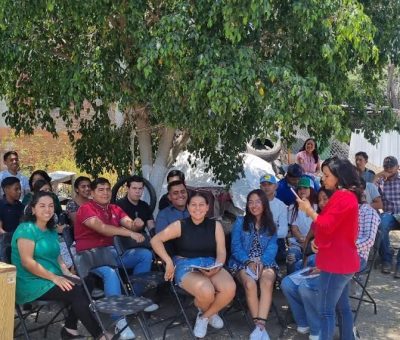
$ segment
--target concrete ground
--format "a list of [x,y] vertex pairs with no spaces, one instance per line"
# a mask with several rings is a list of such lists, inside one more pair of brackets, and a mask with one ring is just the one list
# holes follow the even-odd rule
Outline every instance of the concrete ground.
[[[378,312],[375,316],[372,304],[363,303],[357,321],[357,327],[362,339],[369,340],[381,339],[400,340],[400,279],[394,279],[392,275],[385,275],[381,273],[379,269],[374,269],[371,275],[368,290],[375,299],[377,304]],[[152,327],[153,338],[158,340],[162,338],[164,328],[167,322],[161,322],[171,316],[176,314],[177,306],[176,302],[166,289],[159,301],[161,308],[149,317],[149,322],[160,322]],[[271,339],[305,340],[309,337],[295,333],[295,324],[290,324],[288,328],[280,338],[281,330],[282,330],[275,315],[272,311],[266,326]],[[247,339],[251,331],[242,313],[229,313],[226,317],[233,334],[233,339]],[[190,339],[187,327],[181,325],[170,330],[166,339],[180,339],[178,340]],[[280,315],[284,317],[287,309],[287,305],[280,291],[274,293],[274,300],[279,310]],[[218,331],[212,331],[209,326],[209,332],[207,339],[219,340],[231,338],[225,329]],[[50,326],[49,330],[48,339],[60,339],[60,335],[61,323]],[[133,320],[131,324],[136,332],[136,338],[140,340],[144,338],[137,321]],[[43,331],[39,331],[31,334],[31,340],[43,340]],[[398,247],[400,243],[400,233],[392,233],[395,246]],[[46,320],[52,314],[48,311],[44,311],[40,316],[39,320]],[[194,321],[196,312],[193,308],[188,310],[192,322]],[[34,326],[33,318],[29,318],[28,327]],[[86,332],[82,328],[82,333]]]

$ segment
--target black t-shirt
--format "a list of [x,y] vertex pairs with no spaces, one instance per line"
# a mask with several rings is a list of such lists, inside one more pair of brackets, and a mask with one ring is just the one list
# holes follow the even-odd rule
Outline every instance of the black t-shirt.
[[25,206],[19,201],[14,202],[16,203],[11,204],[5,199],[0,199],[0,219],[2,223],[2,228],[7,232],[14,232],[19,224],[24,211]]
[[216,236],[215,238],[216,221],[208,218],[205,218],[203,222],[198,225],[194,224],[190,216],[188,218],[181,220],[181,236],[178,238],[173,240],[175,253],[180,256],[189,258],[204,257],[216,257]]
[[140,199],[137,205],[135,205],[129,201],[127,197],[126,196],[122,199],[117,201],[116,204],[123,209],[126,214],[133,220],[138,217],[143,220],[146,225],[148,220],[154,220],[152,213],[149,206],[146,202],[145,202],[141,200]]

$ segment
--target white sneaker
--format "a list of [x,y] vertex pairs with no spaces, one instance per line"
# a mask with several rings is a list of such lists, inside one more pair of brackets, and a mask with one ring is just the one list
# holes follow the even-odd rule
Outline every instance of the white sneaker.
[[309,340],[319,340],[319,335],[311,335],[310,333],[309,338]]
[[224,323],[222,319],[218,314],[213,314],[209,319],[209,324],[214,328],[218,329],[222,329],[224,327]]
[[144,309],[144,312],[153,312],[159,309],[159,305],[154,303]]
[[197,316],[196,321],[193,332],[195,337],[199,338],[203,338],[206,336],[209,319],[201,317],[201,316],[200,312]]
[[297,332],[301,334],[308,334],[310,332],[310,328],[308,327],[304,327],[298,326],[297,328]]
[[[131,328],[128,326],[125,318],[123,318],[117,322],[115,329],[115,334],[116,334],[122,329],[124,329],[120,334],[119,337],[120,340],[126,340],[135,339],[135,335]],[[126,326],[127,326],[125,329],[124,328]]]
[[[262,330],[257,326],[256,326],[252,333],[250,335],[249,340],[263,340],[264,333],[263,331],[267,332],[264,330],[266,329]],[[269,339],[269,337],[265,338],[268,339]],[[268,337],[268,332],[267,335]]]

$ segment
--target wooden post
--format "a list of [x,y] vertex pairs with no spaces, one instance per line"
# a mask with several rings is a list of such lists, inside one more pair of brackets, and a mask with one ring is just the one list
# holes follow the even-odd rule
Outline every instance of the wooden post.
[[7,264],[0,262],[0,301],[1,305],[0,312],[0,340],[6,340],[13,339],[14,324],[15,306],[16,273],[16,269],[15,266]]

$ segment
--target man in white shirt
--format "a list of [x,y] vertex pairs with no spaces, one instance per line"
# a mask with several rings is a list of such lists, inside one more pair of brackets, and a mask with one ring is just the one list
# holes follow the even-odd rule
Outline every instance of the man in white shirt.
[[[22,192],[21,199],[22,201],[23,196],[30,191],[29,185],[28,178],[19,171],[20,169],[18,153],[15,151],[9,151],[4,154],[3,159],[5,166],[6,164],[7,170],[0,171],[0,184],[2,180],[8,177],[17,177],[20,181]],[[0,188],[0,197],[3,197],[3,192]]]
[[278,251],[276,257],[276,261],[281,262],[286,260],[286,246],[285,239],[287,235],[288,231],[288,210],[286,205],[282,201],[275,197],[276,190],[277,186],[277,180],[275,176],[267,173],[260,177],[260,189],[264,191],[267,197],[269,202],[269,206],[273,216],[273,218],[277,228],[278,246]]

